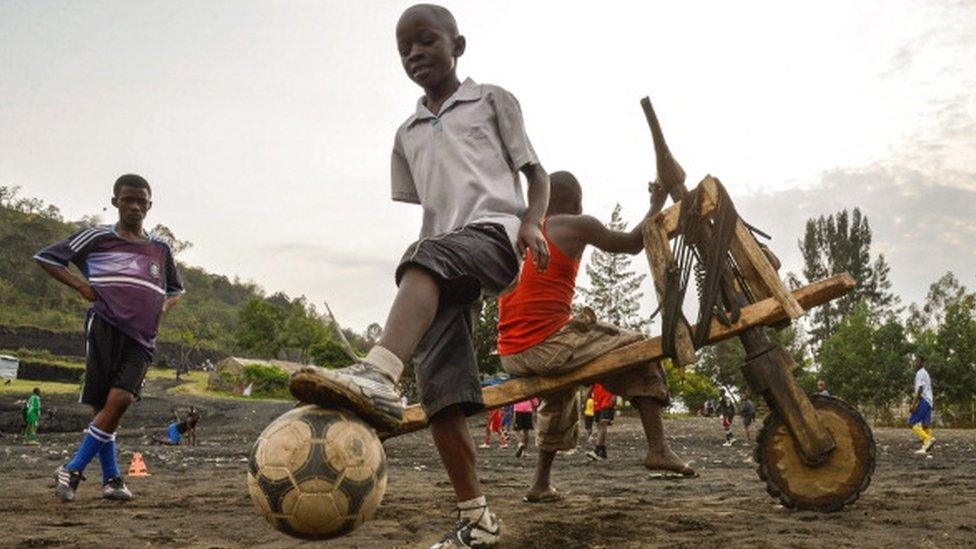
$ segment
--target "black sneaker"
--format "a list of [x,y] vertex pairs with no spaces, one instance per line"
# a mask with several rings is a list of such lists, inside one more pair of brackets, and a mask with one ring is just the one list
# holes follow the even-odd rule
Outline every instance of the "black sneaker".
[[432,545],[430,549],[466,548],[471,547],[491,547],[497,544],[501,535],[500,522],[494,514],[488,512],[486,507],[479,521],[472,521],[468,519],[459,519],[452,531],[446,534],[442,540],[436,544]]
[[361,361],[348,367],[337,369],[327,369],[315,366],[307,366],[292,375],[289,386],[290,391],[299,401],[331,408],[342,407],[347,408],[361,416],[365,421],[380,431],[391,431],[396,429],[402,420],[403,410],[394,380],[384,372],[369,363]]
[[60,466],[55,472],[54,476],[56,485],[55,488],[55,495],[63,502],[70,502],[74,500],[76,491],[81,481],[86,480],[81,472],[69,470],[66,466]]
[[516,458],[520,458],[524,455],[526,448],[524,444],[519,443],[517,447],[516,454]]
[[103,485],[102,492],[103,499],[114,501],[130,501],[133,497],[132,493],[125,484],[123,478],[118,476],[110,479]]

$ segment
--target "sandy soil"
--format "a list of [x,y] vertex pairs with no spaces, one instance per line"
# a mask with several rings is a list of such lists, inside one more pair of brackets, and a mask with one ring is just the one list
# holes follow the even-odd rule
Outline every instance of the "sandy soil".
[[[937,451],[929,460],[911,455],[916,441],[907,429],[876,429],[879,459],[873,483],[857,503],[833,515],[787,511],[769,497],[754,471],[749,442],[724,449],[718,420],[698,418],[666,421],[673,446],[702,472],[699,479],[675,481],[652,480],[637,464],[643,454],[642,434],[635,416],[624,414],[611,431],[609,462],[591,465],[580,454],[558,457],[554,481],[566,498],[557,504],[531,505],[520,501],[531,474],[535,452],[516,460],[513,449],[479,450],[479,468],[492,506],[504,523],[504,547],[696,547],[700,546],[811,547],[972,546],[976,541],[976,431],[939,430]],[[45,434],[39,447],[21,446],[16,436],[0,436],[0,546],[76,545],[80,546],[287,547],[305,544],[273,531],[254,510],[245,487],[246,457],[251,442],[268,422],[291,406],[286,403],[216,400],[164,394],[158,381],[147,389],[147,398],[133,409],[120,436],[121,460],[127,467],[133,451],[142,451],[153,476],[128,480],[138,499],[122,505],[99,500],[99,466],[94,462],[74,504],[55,503],[50,476],[79,440],[78,432]],[[391,481],[378,517],[346,537],[330,544],[337,547],[413,547],[433,543],[453,522],[453,496],[425,431],[387,442]],[[197,405],[203,413],[198,447],[163,447],[148,445],[149,436],[162,433],[171,405]],[[76,415],[81,425],[85,410],[65,397],[47,399],[64,416]],[[472,435],[480,435],[481,422],[471,421]]]

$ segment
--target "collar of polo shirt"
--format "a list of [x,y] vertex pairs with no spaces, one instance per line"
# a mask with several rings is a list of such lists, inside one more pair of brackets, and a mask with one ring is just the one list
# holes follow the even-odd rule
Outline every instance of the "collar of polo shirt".
[[424,97],[419,98],[417,102],[417,109],[410,119],[408,125],[422,120],[442,117],[455,103],[470,101],[477,101],[483,96],[479,85],[469,77],[465,79],[456,91],[445,101],[440,110],[440,115],[436,116],[428,109],[424,103]]

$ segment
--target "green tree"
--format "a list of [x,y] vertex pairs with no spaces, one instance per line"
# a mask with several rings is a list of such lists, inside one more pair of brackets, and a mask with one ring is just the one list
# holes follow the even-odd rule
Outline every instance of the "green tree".
[[173,256],[176,257],[182,252],[192,247],[193,244],[189,241],[178,239],[170,228],[162,224],[158,224],[150,230],[149,234],[154,237],[165,242],[169,247]]
[[497,352],[498,324],[498,302],[496,298],[490,298],[483,302],[480,312],[476,318],[473,329],[473,336],[474,346],[479,368],[482,373],[489,375],[494,375],[500,371],[500,359]]
[[861,304],[842,322],[833,335],[825,341],[820,356],[821,374],[834,394],[856,405],[871,405],[887,417],[891,406],[903,400],[911,381],[910,354],[911,348],[903,327],[894,317],[889,317],[882,323],[871,312],[867,304]]
[[340,368],[353,364],[353,360],[343,348],[341,344],[332,339],[326,339],[316,343],[310,349],[310,357],[313,364],[327,368]]
[[237,345],[243,350],[257,357],[266,358],[276,358],[278,354],[284,347],[282,335],[282,329],[285,319],[284,311],[265,299],[255,298],[246,303],[240,311],[236,339]]
[[676,368],[667,367],[666,371],[669,389],[673,397],[682,403],[688,411],[693,414],[700,410],[708,398],[718,398],[718,388],[709,377],[698,372],[694,369],[688,369],[682,377]]
[[812,314],[809,336],[814,348],[819,350],[826,339],[831,336],[843,320],[862,302],[866,303],[874,314],[888,315],[896,313],[899,299],[891,292],[890,269],[882,253],[872,260],[871,253],[872,232],[867,217],[862,215],[857,207],[851,213],[846,209],[831,215],[807,220],[804,236],[798,244],[804,261],[802,272],[807,281],[811,282],[844,272],[850,273],[856,283],[855,289],[845,296],[818,307]]
[[908,328],[917,354],[926,359],[926,367],[931,375],[938,409],[943,418],[950,423],[976,425],[976,294],[970,293],[950,271],[932,284],[923,304],[913,304],[909,309]]
[[282,327],[282,336],[285,348],[292,349],[298,353],[301,362],[309,362],[310,350],[313,346],[329,338],[329,330],[324,324],[313,306],[308,305],[305,296],[293,300],[288,308],[288,312]]
[[707,378],[716,386],[735,393],[740,392],[746,387],[746,382],[742,373],[741,368],[745,360],[745,353],[740,343],[735,339],[730,339],[702,348],[699,354],[699,359],[694,368],[695,372]]
[[[594,248],[589,262],[586,266],[586,272],[590,280],[590,288],[580,288],[579,292],[585,305],[593,309],[600,320],[622,327],[639,331],[645,331],[650,321],[639,314],[640,300],[644,295],[639,289],[646,275],[635,273],[631,267],[632,257],[626,254],[607,253]],[[613,210],[608,228],[612,230],[625,231],[628,224],[620,216],[621,205],[617,204]]]

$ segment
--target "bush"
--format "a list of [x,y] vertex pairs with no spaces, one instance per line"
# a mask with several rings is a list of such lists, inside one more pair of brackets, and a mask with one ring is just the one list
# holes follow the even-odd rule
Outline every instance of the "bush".
[[346,353],[340,344],[334,340],[329,339],[321,343],[317,343],[310,348],[309,354],[313,364],[327,368],[339,368],[351,365],[353,361]]
[[672,397],[681,401],[692,415],[696,414],[702,407],[708,398],[717,398],[718,390],[714,383],[707,377],[690,369],[686,369],[684,379],[681,378],[676,367],[666,367],[667,379]]
[[253,384],[252,396],[259,397],[285,398],[289,398],[288,386],[290,377],[288,373],[279,368],[272,366],[266,366],[259,364],[249,364],[244,366],[243,372],[243,376],[245,384]]

